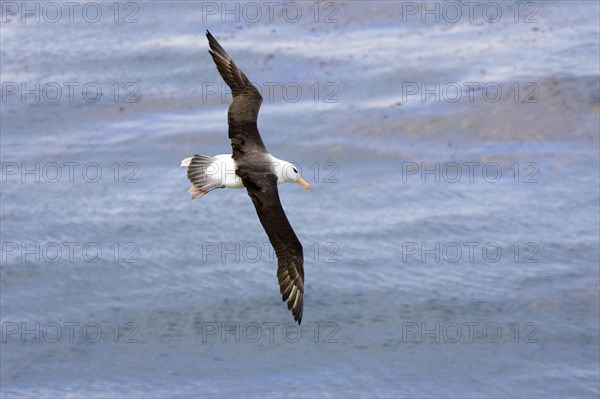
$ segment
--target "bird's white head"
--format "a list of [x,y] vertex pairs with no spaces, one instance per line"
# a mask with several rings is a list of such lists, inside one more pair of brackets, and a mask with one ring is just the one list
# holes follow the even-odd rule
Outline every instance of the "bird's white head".
[[284,162],[282,170],[282,177],[285,182],[294,182],[299,184],[307,190],[311,190],[311,187],[301,176],[297,169],[292,163],[288,162]]

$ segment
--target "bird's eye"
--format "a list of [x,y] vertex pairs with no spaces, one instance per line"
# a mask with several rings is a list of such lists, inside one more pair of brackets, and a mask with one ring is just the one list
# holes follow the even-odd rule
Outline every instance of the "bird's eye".
[[297,168],[293,168],[294,172],[297,173],[299,172],[295,169]]

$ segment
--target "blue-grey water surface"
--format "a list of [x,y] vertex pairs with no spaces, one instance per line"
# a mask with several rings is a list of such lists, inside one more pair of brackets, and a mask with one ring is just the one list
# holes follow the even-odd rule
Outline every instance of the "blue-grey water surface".
[[[2,328],[0,396],[4,397],[599,397],[599,292],[599,7],[597,2],[497,2],[503,15],[492,23],[482,16],[483,2],[470,20],[466,5],[455,22],[451,2],[427,3],[442,16],[439,21],[411,11],[422,2],[295,2],[276,5],[271,19],[267,3],[237,3],[159,1],[119,3],[97,3],[103,13],[95,23],[77,7],[70,22],[67,5],[58,1],[61,18],[41,3],[38,18],[23,16],[22,3],[3,2],[1,33],[2,100],[1,151],[2,162],[0,299]],[[245,190],[218,190],[191,202],[181,159],[195,153],[230,153],[226,115],[229,96],[207,51],[204,29],[209,29],[264,93],[258,127],[271,154],[298,164],[313,191],[294,185],[279,186],[283,207],[305,249],[305,315],[299,329],[280,299],[274,255]],[[103,92],[95,103],[81,93],[82,87],[91,82]],[[433,91],[438,82],[440,94],[420,96],[423,85]]]

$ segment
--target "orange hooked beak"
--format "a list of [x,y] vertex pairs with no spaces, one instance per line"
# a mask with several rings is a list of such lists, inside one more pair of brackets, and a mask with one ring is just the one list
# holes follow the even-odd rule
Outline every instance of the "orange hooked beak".
[[296,182],[306,189],[306,190],[310,190],[311,188],[311,186],[300,176],[298,176],[296,180]]

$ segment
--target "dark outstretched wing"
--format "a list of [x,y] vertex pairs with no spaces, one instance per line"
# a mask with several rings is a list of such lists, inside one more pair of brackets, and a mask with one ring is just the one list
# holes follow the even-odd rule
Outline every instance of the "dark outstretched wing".
[[260,93],[211,34],[207,30],[207,36],[211,50],[209,51],[221,76],[232,91],[233,99],[228,111],[229,137],[232,144],[233,158],[236,162],[236,172],[242,180],[253,202],[260,220],[278,257],[278,279],[283,301],[287,301],[288,309],[292,311],[295,321],[301,322],[303,311],[304,281],[303,260],[303,249],[287,218],[280,202],[277,187],[277,177],[270,171],[268,154],[257,128],[257,118],[262,100]]
[[271,173],[245,173],[241,171],[240,175],[254,204],[261,223],[268,236],[278,259],[278,280],[283,301],[287,301],[288,309],[292,312],[294,319],[300,323],[302,319],[303,309],[304,286],[303,249],[287,218],[280,201],[277,188],[277,177]]
[[234,160],[245,154],[256,152],[263,153],[267,152],[257,127],[257,117],[262,101],[262,97],[258,90],[238,67],[227,53],[208,30],[206,34],[210,48],[209,52],[213,59],[221,76],[232,91],[233,99],[229,107],[228,114],[229,136],[232,144]]

